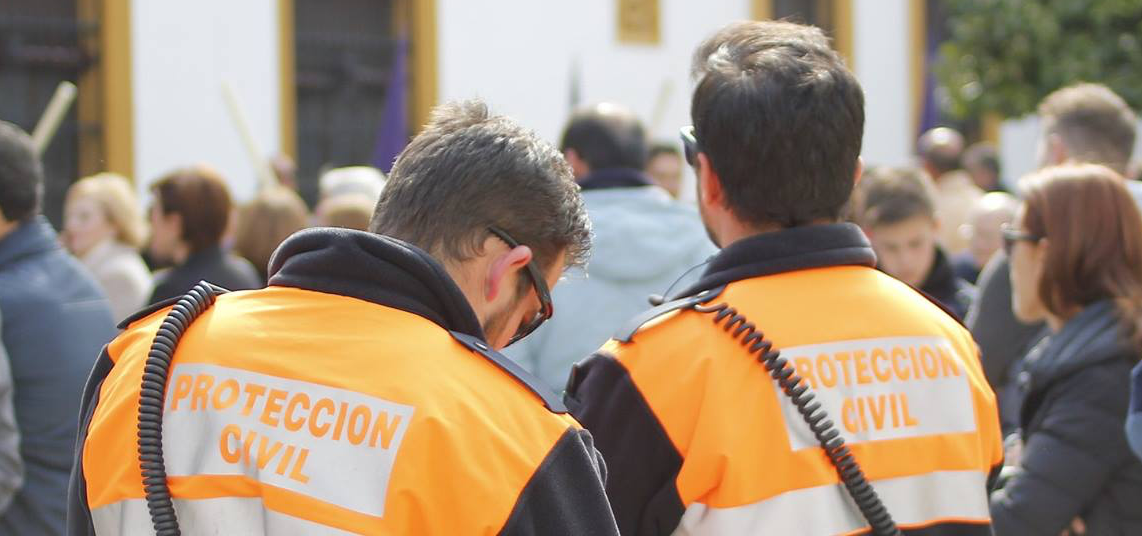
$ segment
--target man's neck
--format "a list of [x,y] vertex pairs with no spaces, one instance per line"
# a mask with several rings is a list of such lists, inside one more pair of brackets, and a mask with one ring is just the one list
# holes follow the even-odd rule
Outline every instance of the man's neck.
[[435,254],[429,253],[444,266],[445,270],[463,294],[481,326],[485,324],[488,313],[483,299],[484,281],[479,275],[482,264],[478,269],[473,262],[463,263],[443,261]]
[[191,255],[190,247],[184,243],[180,243],[174,247],[172,254],[172,259],[175,265],[182,265],[188,260]]
[[[779,224],[771,223],[760,225],[747,225],[740,222],[733,222],[733,224],[727,226],[718,232],[719,247],[723,249],[738,241],[769,233],[777,232],[787,229]],[[815,225],[837,224],[837,220],[825,218],[813,221],[797,227],[803,227]]]
[[931,165],[924,165],[925,170],[929,175],[933,182],[937,183],[941,182],[941,179],[945,177],[950,171],[946,171],[940,170]]
[[22,222],[15,222],[9,221],[0,216],[0,242],[6,238],[13,232],[20,227]]

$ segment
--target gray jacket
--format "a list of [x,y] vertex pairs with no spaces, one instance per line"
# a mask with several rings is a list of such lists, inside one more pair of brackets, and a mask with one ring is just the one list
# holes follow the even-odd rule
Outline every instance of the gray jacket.
[[78,423],[77,415],[84,382],[102,346],[114,336],[114,326],[109,305],[93,279],[76,260],[62,250],[54,232],[46,220],[40,219],[22,225],[0,240],[0,309],[4,315],[0,342],[7,351],[15,390],[14,402],[16,418],[20,433],[20,452],[25,468],[24,484],[0,517],[0,534],[25,535],[64,534],[67,490]]
[[[527,338],[504,352],[559,392],[563,389],[573,364],[594,352],[631,317],[650,307],[647,298],[653,293],[663,294],[689,269],[706,261],[717,250],[708,238],[696,209],[670,198],[666,191],[655,185],[583,191],[583,197],[593,228],[592,250],[586,273],[581,270],[570,270],[553,290],[555,316]],[[696,280],[702,270],[695,270],[689,279]],[[689,285],[680,283],[673,290],[678,291]]]
[[[0,514],[5,511],[16,493],[23,485],[24,475],[24,464],[19,452],[20,442],[20,435],[16,424],[12,398],[13,394],[12,376],[7,353],[2,344],[0,344]],[[0,322],[0,330],[2,330],[2,322]]]
[[1124,340],[1112,302],[1104,301],[1089,306],[1065,324],[1063,328],[1037,345],[1027,357],[1019,380],[1025,398],[1020,415],[1024,445],[1020,462],[990,497],[994,531],[998,535],[1059,535],[1075,517],[1083,518],[1089,535],[1142,535],[1142,463],[1130,452],[1123,426],[1126,417],[1130,391],[1130,370],[1140,353]]

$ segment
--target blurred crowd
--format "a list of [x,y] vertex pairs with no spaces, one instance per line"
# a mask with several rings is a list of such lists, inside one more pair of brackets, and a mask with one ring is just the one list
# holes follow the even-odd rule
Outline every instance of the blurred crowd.
[[[916,165],[892,168],[866,161],[846,214],[868,235],[882,271],[919,290],[967,325],[978,343],[987,380],[999,398],[1001,423],[1007,436],[1006,469],[991,496],[992,516],[1010,534],[1034,534],[1030,520],[1055,519],[1075,535],[1102,523],[1142,523],[1142,397],[1132,402],[1126,376],[1141,390],[1138,363],[1142,347],[1142,184],[1129,175],[1137,118],[1118,95],[1098,84],[1079,84],[1055,91],[1040,104],[1039,170],[1025,177],[1004,177],[996,148],[986,142],[971,145],[954,129],[940,126],[917,137]],[[204,165],[174,170],[153,182],[144,205],[130,178],[108,173],[77,179],[67,194],[62,230],[55,231],[39,213],[43,167],[29,149],[28,135],[8,123],[0,123],[0,311],[3,323],[0,388],[0,533],[53,533],[64,521],[62,497],[72,462],[78,396],[94,358],[115,333],[115,326],[146,306],[179,297],[202,279],[233,291],[274,285],[273,254],[280,243],[298,230],[314,226],[367,230],[387,178],[371,166],[331,169],[320,177],[320,197],[312,211],[296,192],[292,163],[278,158],[273,166],[280,181],[237,206],[223,177]],[[638,118],[620,105],[602,104],[582,108],[571,117],[558,144],[581,189],[593,229],[592,254],[586,269],[571,269],[553,292],[556,317],[506,353],[554,389],[562,390],[573,364],[599,347],[628,319],[651,306],[648,296],[669,297],[684,289],[715,250],[693,205],[679,199],[689,169],[678,143],[650,141]]]

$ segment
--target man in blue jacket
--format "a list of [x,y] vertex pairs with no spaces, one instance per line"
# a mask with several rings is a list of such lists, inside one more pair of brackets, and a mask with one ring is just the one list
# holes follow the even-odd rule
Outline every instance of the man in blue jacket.
[[[614,104],[600,104],[575,112],[562,135],[561,148],[581,189],[593,230],[591,256],[585,272],[579,268],[566,273],[564,282],[553,290],[554,306],[560,313],[536,332],[506,352],[555,389],[562,391],[574,363],[593,352],[611,336],[615,328],[632,316],[650,307],[647,298],[652,294],[663,294],[690,269],[702,263],[716,251],[703,227],[696,208],[676,200],[643,172],[650,151],[643,128],[635,114]],[[692,279],[696,280],[700,270],[694,270]],[[677,290],[687,285],[675,284]]]
[[0,535],[52,535],[65,533],[67,489],[78,423],[76,417],[85,380],[100,349],[114,334],[114,322],[107,300],[89,274],[61,248],[54,230],[39,213],[44,171],[27,134],[11,123],[0,122],[0,308],[4,315],[0,341],[8,355],[15,394],[14,407],[20,438],[19,456],[24,467],[24,482],[6,510],[0,511]]

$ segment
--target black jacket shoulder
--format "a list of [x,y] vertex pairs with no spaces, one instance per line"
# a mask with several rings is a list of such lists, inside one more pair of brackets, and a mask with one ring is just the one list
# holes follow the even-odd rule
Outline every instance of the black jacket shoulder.
[[1089,534],[1142,534],[1142,512],[1136,506],[1142,503],[1142,462],[1133,456],[1125,435],[1124,424],[1129,403],[1129,375],[1139,353],[1125,342],[1109,302],[1091,306],[1057,333],[1041,343],[1028,355],[1021,381],[1025,394],[1022,418],[1024,447],[1021,461],[1000,489],[993,494],[990,502],[996,534],[1059,534],[1076,516],[1085,520]]

